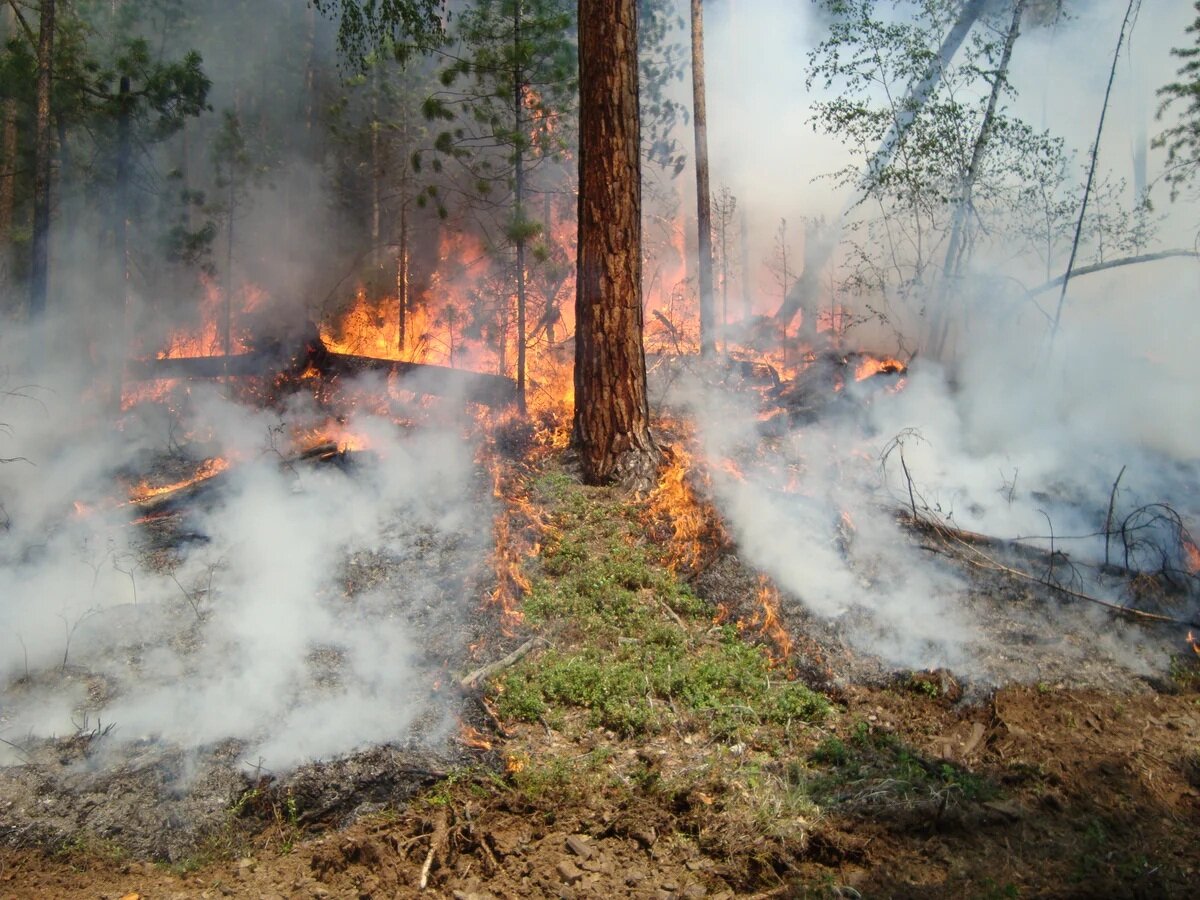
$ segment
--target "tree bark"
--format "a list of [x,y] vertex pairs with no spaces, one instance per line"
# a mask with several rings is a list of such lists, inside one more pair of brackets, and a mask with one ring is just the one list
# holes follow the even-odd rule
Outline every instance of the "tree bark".
[[691,0],[692,85],[693,89],[693,117],[695,141],[695,158],[697,189],[698,263],[701,351],[702,356],[711,358],[715,353],[715,301],[714,296],[710,177],[709,168],[703,39],[703,19],[702,0]]
[[579,0],[580,121],[578,242],[576,316],[575,404],[572,443],[580,458],[584,481],[595,484],[617,481],[636,491],[652,487],[661,455],[650,434],[643,335],[641,233],[640,129],[638,115],[637,0]]
[[[514,217],[516,225],[515,257],[517,308],[517,361],[516,378],[519,410],[523,415],[526,411],[526,246],[524,209],[525,187],[524,155],[523,148],[525,122],[523,114],[525,80],[520,57],[522,3],[518,0],[513,7],[513,102],[515,123],[514,140]],[[502,335],[502,343],[506,338]]]
[[41,5],[37,54],[34,186],[34,207],[29,304],[30,320],[40,319],[45,311],[48,289],[51,198],[51,166],[53,151],[51,112],[51,96],[55,18],[55,0],[42,0]]

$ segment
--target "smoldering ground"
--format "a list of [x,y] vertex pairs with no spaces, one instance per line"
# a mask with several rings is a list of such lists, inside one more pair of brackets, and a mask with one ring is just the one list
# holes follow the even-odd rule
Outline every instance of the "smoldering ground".
[[300,449],[290,436],[327,417],[309,398],[295,398],[280,412],[231,404],[216,387],[193,386],[179,433],[203,435],[204,453],[231,461],[216,490],[185,509],[181,543],[148,557],[137,507],[124,502],[119,473],[137,472],[161,452],[159,425],[127,415],[124,430],[116,434],[72,428],[55,396],[24,404],[6,402],[9,424],[31,462],[6,465],[0,475],[8,525],[3,544],[3,644],[0,668],[12,689],[4,700],[4,738],[14,743],[72,734],[105,722],[112,741],[160,740],[191,749],[234,738],[245,743],[245,757],[274,769],[420,733],[437,740],[453,710],[430,689],[451,655],[463,620],[479,601],[471,579],[485,557],[491,536],[472,443],[451,426],[400,430],[389,416],[355,414],[343,427],[369,446],[352,466],[290,464]]

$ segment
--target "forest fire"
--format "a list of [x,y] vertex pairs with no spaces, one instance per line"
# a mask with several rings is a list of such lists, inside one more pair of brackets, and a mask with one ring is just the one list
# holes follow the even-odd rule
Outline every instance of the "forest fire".
[[768,641],[773,650],[771,657],[773,664],[784,667],[790,659],[793,648],[793,641],[784,624],[781,615],[782,599],[778,589],[767,575],[763,574],[759,576],[759,582],[756,597],[756,611],[738,627],[750,630]]
[[652,530],[660,523],[667,523],[671,533],[666,542],[666,564],[673,573],[699,572],[710,555],[727,540],[722,531],[719,517],[709,501],[702,498],[690,482],[691,478],[698,477],[691,456],[681,443],[671,446],[669,460],[654,491],[649,496],[646,511],[646,522]]
[[475,750],[490,751],[493,747],[492,742],[485,734],[466,722],[460,722],[458,730],[458,740],[464,746]]
[[207,480],[227,470],[230,465],[230,460],[223,457],[214,457],[203,461],[191,477],[168,484],[154,485],[144,480],[130,489],[129,498],[131,503],[138,504],[156,497],[175,492]]
[[906,364],[897,359],[885,357],[880,358],[864,355],[856,367],[854,376],[855,380],[860,382],[877,375],[891,375],[895,374],[902,375],[907,372]]
[[1200,548],[1185,532],[1181,537],[1181,542],[1184,558],[1184,564],[1187,572],[1192,575],[1196,576],[1200,575]]

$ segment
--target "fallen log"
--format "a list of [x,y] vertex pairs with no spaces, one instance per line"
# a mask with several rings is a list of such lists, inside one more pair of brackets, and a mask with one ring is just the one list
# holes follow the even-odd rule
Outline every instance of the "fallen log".
[[[235,467],[230,466],[207,476],[202,476],[157,492],[143,499],[130,501],[130,506],[138,511],[140,520],[160,517],[172,513],[178,508],[193,502],[203,495],[218,489],[228,481]],[[340,451],[337,444],[330,442],[310,448],[294,456],[282,458],[279,465],[285,469],[299,463],[315,464],[344,461],[352,451]]]
[[460,686],[465,690],[471,690],[477,688],[481,682],[485,681],[494,675],[514,665],[526,656],[539,644],[547,644],[544,638],[534,637],[500,659],[492,662],[464,676],[460,681]]
[[125,368],[126,379],[133,381],[179,378],[194,379],[259,376],[264,377],[282,376],[296,378],[311,369],[327,380],[370,372],[397,376],[404,380],[404,388],[415,393],[456,398],[492,407],[505,407],[518,399],[515,381],[506,377],[443,366],[339,353],[329,351],[312,325],[289,349],[277,342],[264,342],[264,346],[245,353],[231,355],[127,360]]
[[1180,618],[1154,613],[1108,601],[1050,579],[1015,567],[999,560],[994,554],[1001,550],[1015,553],[1028,558],[1039,556],[1043,559],[1050,555],[1048,551],[1041,551],[1016,541],[1003,539],[960,529],[921,517],[913,517],[909,511],[902,511],[898,516],[900,520],[916,530],[935,537],[942,541],[943,547],[927,545],[922,549],[949,555],[951,550],[957,551],[957,558],[975,568],[1001,573],[1020,580],[1040,585],[1063,596],[1092,603],[1103,607],[1115,614],[1136,620],[1183,626],[1200,627],[1200,621],[1188,621]]
[[396,374],[405,380],[404,387],[417,393],[453,397],[492,407],[502,407],[514,403],[518,395],[515,381],[506,377],[437,365],[416,363],[329,352],[328,372],[348,376],[374,371],[386,374]]

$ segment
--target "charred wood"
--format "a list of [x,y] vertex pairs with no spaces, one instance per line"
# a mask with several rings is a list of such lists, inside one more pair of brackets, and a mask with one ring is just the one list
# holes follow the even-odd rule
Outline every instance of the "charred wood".
[[507,406],[517,400],[516,382],[505,377],[442,366],[330,352],[321,340],[314,326],[309,326],[300,342],[289,346],[277,341],[262,341],[250,352],[234,355],[127,360],[126,377],[131,380],[147,380],[177,378],[264,377],[278,376],[294,380],[312,369],[324,379],[352,376],[368,372],[403,378],[405,388],[420,394],[454,397],[492,407]]

